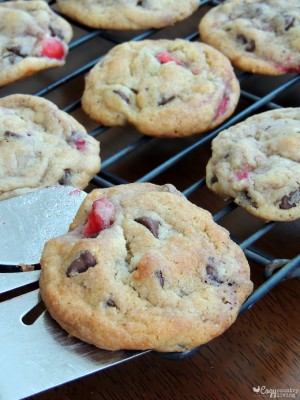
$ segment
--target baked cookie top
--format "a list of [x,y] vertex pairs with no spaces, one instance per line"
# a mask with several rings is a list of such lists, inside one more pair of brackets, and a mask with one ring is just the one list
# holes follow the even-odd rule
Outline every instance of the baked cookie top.
[[220,133],[212,142],[212,156],[207,165],[207,184],[210,189],[223,196],[233,198],[235,202],[252,214],[265,220],[286,221],[294,220],[300,217],[300,108],[289,108],[285,109],[269,111],[254,116]]
[[191,15],[200,6],[200,0],[187,0],[183,1],[179,0],[113,0],[57,0],[57,5],[62,13],[83,24],[94,28],[127,30],[133,30],[166,27],[184,19]]
[[0,86],[2,86],[42,70],[49,68],[62,66],[65,62],[65,58],[68,52],[68,44],[72,37],[72,29],[70,24],[62,18],[54,13],[45,1],[9,1],[0,4]]
[[85,128],[78,123],[74,118],[57,108],[54,104],[47,100],[36,96],[22,95],[11,95],[0,99],[0,200],[31,192],[36,189],[57,184],[65,184],[81,188],[87,187],[89,180],[100,170],[99,142],[86,133]]
[[198,42],[189,42],[182,39],[170,40],[148,40],[137,42],[128,42],[114,47],[88,74],[82,99],[82,106],[85,112],[93,119],[104,125],[112,126],[130,124],[134,125],[139,131],[148,135],[162,137],[176,137],[187,136],[208,130],[218,125],[232,114],[238,101],[240,92],[239,85],[229,60],[219,52],[211,47]]
[[213,46],[223,52],[231,61],[237,67],[248,72],[271,75],[278,75],[291,72],[300,73],[300,5],[299,0],[229,0],[210,10],[202,19],[199,26],[201,40]]
[[206,342],[220,334],[234,322],[240,307],[252,289],[247,261],[241,249],[230,240],[228,232],[213,221],[210,213],[192,204],[171,185],[158,186],[148,183],[136,183],[105,189],[96,189],[89,194],[82,204],[68,233],[47,242],[41,260],[40,288],[42,297],[50,313],[69,334],[102,348],[111,350],[122,349],[155,349],[159,351],[186,351]]

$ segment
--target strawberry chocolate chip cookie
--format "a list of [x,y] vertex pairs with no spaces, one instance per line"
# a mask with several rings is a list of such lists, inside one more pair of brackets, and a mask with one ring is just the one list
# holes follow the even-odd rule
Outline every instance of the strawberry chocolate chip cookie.
[[11,95],[0,99],[0,200],[31,192],[36,189],[57,184],[86,188],[91,178],[100,170],[99,142],[92,137],[88,135],[84,127],[68,114],[60,110],[51,102],[40,97],[25,95]]
[[88,194],[78,211],[68,233],[47,242],[42,256],[40,285],[41,295],[51,315],[69,334],[89,343],[108,350],[127,349],[151,349],[182,352],[187,351],[214,338],[224,332],[235,320],[241,305],[252,291],[249,266],[241,249],[230,239],[227,231],[214,222],[210,213],[191,203],[171,185],[158,186],[150,183],[134,183],[106,189],[97,189]]
[[104,125],[113,126],[132,124],[141,132],[147,135],[161,137],[183,137],[206,131],[219,125],[233,113],[238,102],[240,91],[238,82],[228,59],[219,52],[206,44],[195,42],[189,42],[181,39],[167,40],[148,40],[121,44],[112,49],[88,74],[82,100],[82,106],[85,112],[93,119]]
[[254,116],[220,133],[212,142],[212,156],[207,165],[207,184],[209,188],[224,197],[233,198],[236,203],[252,214],[265,220],[290,221],[300,218],[300,108],[287,108],[280,110],[269,111]]
[[44,1],[19,1],[1,2],[0,7],[0,86],[2,86],[42,70],[64,65],[68,50],[68,44],[72,37],[72,29],[70,24],[52,11],[48,4]]
[[57,4],[61,12],[74,20],[91,27],[103,29],[134,30],[140,29],[159,28],[171,25],[188,17],[200,6],[200,0],[125,0],[57,0]]
[[279,75],[287,73],[300,73],[300,0],[229,0],[213,8],[201,19],[199,27],[201,40],[221,51],[229,58],[234,65],[242,70],[254,73],[270,75]]

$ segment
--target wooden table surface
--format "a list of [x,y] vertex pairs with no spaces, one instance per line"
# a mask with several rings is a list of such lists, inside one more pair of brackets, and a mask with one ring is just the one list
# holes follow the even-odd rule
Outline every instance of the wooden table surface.
[[[300,364],[299,360],[300,330],[299,308],[300,300],[300,279],[290,279],[280,283],[250,309],[238,318],[231,328],[222,335],[204,346],[190,357],[180,360],[169,360],[150,352],[135,359],[30,397],[33,400],[84,400],[105,399],[109,400],[138,399],[197,399],[210,400],[258,399],[278,398],[289,389],[299,392],[294,396],[290,391],[290,398],[300,398]],[[73,47],[63,68],[45,71],[0,89],[0,97],[14,93],[41,94],[64,109],[80,99],[84,85],[85,69],[73,78],[64,81],[64,77],[78,70],[105,53],[119,41],[131,40],[137,32],[107,32]],[[163,140],[155,139],[105,168],[106,174],[115,174],[122,180],[132,182],[139,179],[159,165],[197,141],[198,137],[176,140]],[[171,182],[183,191],[205,175],[205,166],[210,154],[210,141],[178,161],[171,167],[151,178],[152,182],[160,184]],[[257,248],[274,258],[294,258],[300,251],[300,220],[296,222],[279,224],[255,243]],[[236,111],[236,115],[293,77],[265,77],[242,75],[240,71],[236,71],[240,79],[243,93]],[[103,162],[130,143],[141,139],[141,135],[131,127],[114,128],[95,136],[101,141],[101,157]],[[237,208],[218,222],[229,229],[233,237],[241,241],[265,224]],[[181,37],[189,38],[196,33],[200,18],[213,4],[203,5],[189,20],[151,34],[152,39]],[[277,104],[265,104],[250,113],[261,112],[277,106],[287,107],[292,106],[300,107],[300,84],[296,82],[273,99]],[[189,198],[193,202],[215,214],[224,207],[224,202],[204,186],[194,191]],[[82,112],[80,105],[69,112],[91,132],[99,127]],[[264,280],[263,267],[251,261],[251,275],[257,289]],[[74,25],[74,42],[89,32],[82,26]],[[87,191],[99,186],[99,181],[93,181]],[[46,87],[60,80],[60,84],[50,89]],[[259,387],[258,394],[252,390]]]

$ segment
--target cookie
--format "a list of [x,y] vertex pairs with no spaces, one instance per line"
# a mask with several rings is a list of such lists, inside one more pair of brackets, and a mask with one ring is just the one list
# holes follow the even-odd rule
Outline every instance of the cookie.
[[230,239],[227,231],[213,222],[211,214],[191,203],[171,185],[158,186],[148,183],[134,183],[106,189],[96,189],[89,194],[81,205],[68,233],[47,242],[42,255],[40,285],[41,295],[51,315],[71,335],[101,348],[110,350],[125,349],[151,349],[181,352],[191,349],[219,335],[234,322],[241,305],[253,289],[249,276],[249,266],[241,249]]
[[287,73],[300,73],[300,15],[299,0],[229,0],[210,10],[201,20],[199,27],[201,40],[213,46],[223,52],[231,61],[234,65],[242,70],[254,73],[270,75],[279,75]]
[[206,179],[208,187],[222,196],[233,198],[236,203],[252,214],[265,220],[284,221],[291,221],[300,217],[300,108],[288,108],[279,110],[268,111],[251,117],[240,123],[220,133],[212,142],[212,156],[207,165],[207,175]]
[[61,12],[76,21],[90,27],[104,29],[133,30],[165,27],[171,25],[188,17],[200,6],[200,0],[187,0],[183,1],[173,0],[117,0],[113,1],[103,0],[57,0],[57,4]]
[[42,70],[64,65],[68,50],[67,42],[68,44],[72,37],[72,29],[70,24],[62,18],[54,13],[45,1],[10,1],[0,3],[0,86],[2,86]]
[[90,179],[100,170],[99,142],[89,135],[84,128],[72,117],[59,109],[48,100],[35,96],[15,94],[0,99],[0,201],[5,199],[30,192],[38,188],[59,184],[83,188],[87,186]]
[[189,42],[181,39],[171,40],[160,39],[135,42],[129,42],[116,46],[98,63],[93,67],[86,78],[85,87],[82,99],[82,106],[85,112],[94,120],[104,125],[113,126],[132,124],[141,132],[147,135],[162,137],[182,137],[206,131],[218,125],[232,114],[237,104],[240,92],[239,85],[229,61],[221,53],[209,46],[198,42]]

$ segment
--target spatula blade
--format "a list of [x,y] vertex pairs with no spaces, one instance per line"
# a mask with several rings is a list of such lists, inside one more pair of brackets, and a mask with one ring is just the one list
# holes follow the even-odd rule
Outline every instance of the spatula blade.
[[53,186],[0,202],[0,236],[1,240],[0,251],[0,265],[4,265],[35,264],[39,263],[40,258],[45,242],[51,238],[67,232],[70,224],[87,193],[69,186]]

